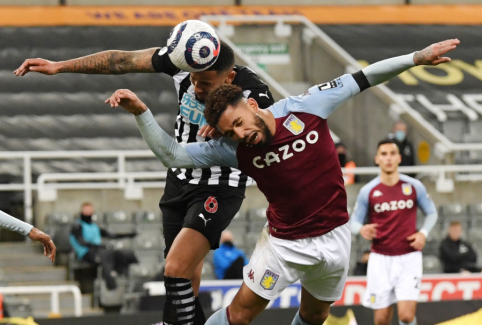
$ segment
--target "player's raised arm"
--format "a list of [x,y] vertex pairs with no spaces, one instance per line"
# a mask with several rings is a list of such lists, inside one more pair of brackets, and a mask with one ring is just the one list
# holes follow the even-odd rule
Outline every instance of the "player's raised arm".
[[29,236],[32,240],[41,242],[44,247],[44,254],[53,262],[55,261],[56,251],[55,245],[49,236],[43,232],[31,225],[15,218],[0,210],[0,227],[19,233],[25,236]]
[[[299,104],[296,109],[316,115],[326,119],[341,103],[370,87],[375,86],[388,80],[417,65],[437,65],[451,60],[443,55],[455,48],[461,42],[457,39],[452,39],[433,44],[422,50],[405,55],[395,57],[374,63],[351,75],[346,74],[330,82],[314,86],[307,91],[304,95],[300,96],[296,99]],[[293,106],[289,108],[293,111]]]
[[235,151],[236,145],[230,142],[213,140],[208,142],[192,143],[185,145],[177,143],[174,139],[159,126],[151,112],[143,102],[132,91],[125,89],[118,90],[109,98],[104,102],[112,107],[121,106],[132,114],[136,116],[137,125],[145,141],[153,152],[166,167],[179,168],[203,168],[215,166],[220,166],[237,167],[237,163]]
[[121,51],[113,50],[105,51],[82,57],[69,60],[56,62],[38,58],[25,60],[19,68],[14,71],[15,76],[23,76],[29,72],[36,72],[48,75],[53,75],[59,73],[68,73],[101,74],[118,74],[148,72],[155,72],[152,60],[154,53],[160,48],[151,48],[149,49],[134,51]]

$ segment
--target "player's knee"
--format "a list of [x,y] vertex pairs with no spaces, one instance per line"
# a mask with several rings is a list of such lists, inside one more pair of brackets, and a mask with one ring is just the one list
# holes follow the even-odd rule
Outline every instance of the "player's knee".
[[186,265],[184,265],[178,261],[174,259],[168,259],[170,260],[166,260],[165,270],[164,271],[164,275],[170,277],[177,277],[189,279],[192,277],[192,270],[189,270]]
[[251,321],[248,311],[243,309],[237,308],[235,309],[233,308],[229,310],[229,324],[232,325],[246,325],[250,323]]
[[389,314],[377,314],[379,315],[375,315],[375,317],[374,321],[375,325],[390,325],[391,321],[390,316]]
[[414,316],[413,314],[409,312],[405,312],[401,311],[398,316],[400,321],[404,323],[409,324],[414,320]]

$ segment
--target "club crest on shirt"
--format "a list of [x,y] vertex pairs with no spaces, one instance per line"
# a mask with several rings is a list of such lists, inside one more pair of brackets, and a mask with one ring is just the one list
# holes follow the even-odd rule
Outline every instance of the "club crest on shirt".
[[277,282],[279,278],[279,275],[267,269],[261,280],[260,284],[264,289],[268,290],[272,290]]
[[292,133],[295,135],[298,135],[303,132],[305,125],[300,119],[295,116],[295,115],[292,114],[284,121],[283,126],[285,127]]
[[408,183],[403,183],[402,186],[402,191],[404,195],[408,195],[407,196],[412,194],[412,185]]

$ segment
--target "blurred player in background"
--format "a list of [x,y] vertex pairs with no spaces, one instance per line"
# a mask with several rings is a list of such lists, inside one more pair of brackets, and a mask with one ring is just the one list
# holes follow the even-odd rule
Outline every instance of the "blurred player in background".
[[[424,186],[420,181],[399,173],[398,169],[401,159],[399,148],[394,140],[388,139],[379,142],[375,162],[380,166],[380,176],[371,181],[360,190],[355,208],[351,218],[351,228],[353,234],[359,234],[364,238],[372,242],[371,252],[368,263],[367,278],[367,289],[363,301],[363,305],[374,310],[375,325],[390,325],[393,317],[393,304],[397,302],[399,321],[401,325],[416,325],[415,313],[420,290],[422,274],[422,255],[421,251],[426,242],[426,237],[437,221],[437,211]],[[421,208],[426,217],[422,228],[417,232],[417,208]],[[367,217],[368,223],[363,225]]]
[[46,256],[53,262],[55,261],[56,251],[56,247],[49,235],[46,234],[33,226],[18,219],[7,214],[0,210],[0,227],[16,232],[28,237],[33,240],[39,242],[43,245],[44,249],[44,255]]
[[[214,166],[210,168],[174,168],[169,170],[164,195],[159,203],[163,214],[163,229],[166,246],[165,250],[166,260],[164,279],[168,297],[175,295],[178,290],[193,290],[196,297],[199,289],[203,261],[210,249],[217,249],[222,232],[229,224],[239,209],[245,196],[246,183],[251,180],[234,168]],[[18,76],[23,76],[29,72],[36,72],[48,75],[60,73],[113,74],[138,73],[165,73],[173,77],[178,96],[180,106],[175,125],[175,138],[178,143],[207,142],[215,130],[208,127],[202,113],[204,109],[204,101],[213,90],[224,84],[232,84],[240,86],[248,98],[254,98],[262,109],[269,107],[274,101],[267,85],[251,70],[243,66],[235,65],[234,51],[225,43],[221,41],[221,50],[216,63],[205,71],[190,73],[179,69],[170,61],[166,48],[154,48],[137,51],[106,51],[67,61],[55,62],[39,59],[27,59],[14,73]],[[196,298],[194,325],[204,324],[205,318],[201,305]],[[171,319],[169,315],[175,312],[171,299],[167,299],[164,309],[164,319]]]
[[[241,88],[233,85],[224,85],[212,92],[207,101],[205,115],[209,125],[218,129],[225,136],[218,140],[180,145],[158,125],[150,110],[133,92],[123,89],[117,91],[105,101],[113,107],[121,106],[136,116],[138,127],[150,148],[165,166],[180,168],[205,168],[213,166],[227,166],[238,168],[253,178],[270,203],[267,212],[268,226],[264,228],[249,263],[244,269],[244,281],[231,305],[216,312],[206,323],[210,325],[247,325],[262,312],[271,300],[276,299],[287,286],[299,280],[302,285],[300,309],[293,320],[292,325],[322,324],[328,316],[330,305],[341,298],[348,270],[351,235],[348,220],[346,193],[338,157],[327,123],[328,116],[343,102],[362,91],[383,82],[416,65],[426,64],[435,65],[451,60],[441,56],[456,47],[458,40],[448,40],[429,46],[421,51],[375,63],[351,75],[346,74],[330,82],[312,87],[302,95],[283,99],[265,110],[260,109],[255,99],[245,97]],[[177,295],[177,320],[169,324],[191,324],[185,311],[193,297],[192,291],[184,290]],[[410,183],[403,184],[405,199],[421,204],[421,191]],[[425,236],[418,232],[413,239],[414,249],[421,249]],[[392,155],[399,155],[395,143]],[[209,220],[205,215],[199,214],[206,224]],[[431,230],[428,224],[425,231]]]

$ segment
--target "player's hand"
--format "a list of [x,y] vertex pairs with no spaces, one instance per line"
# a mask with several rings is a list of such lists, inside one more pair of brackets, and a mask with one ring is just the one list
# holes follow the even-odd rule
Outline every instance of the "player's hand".
[[53,75],[58,73],[60,69],[60,63],[46,60],[44,59],[38,58],[36,59],[29,59],[25,60],[23,64],[17,69],[13,72],[17,76],[23,76],[31,71],[41,73],[47,75]]
[[119,89],[114,92],[112,96],[105,100],[105,103],[111,105],[111,107],[115,107],[122,106],[126,110],[131,113],[135,115],[139,115],[147,111],[147,106],[139,99],[135,93],[127,89]]
[[217,130],[217,129],[212,127],[208,125],[205,125],[201,127],[198,132],[198,135],[204,137],[204,138],[209,137],[215,139],[222,137],[222,133]]
[[412,236],[407,237],[407,239],[410,243],[410,246],[416,250],[419,251],[421,251],[425,245],[426,241],[426,238],[424,234],[420,232],[417,232],[411,235]]
[[35,241],[41,242],[44,247],[44,255],[46,256],[53,262],[55,261],[56,253],[56,247],[50,236],[46,234],[38,229],[34,227],[32,229],[28,235],[28,237]]
[[452,50],[456,48],[456,46],[461,42],[457,39],[451,39],[433,44],[420,51],[416,52],[414,56],[414,63],[417,65],[436,65],[447,62],[452,60],[448,57],[443,57],[443,55]]
[[377,229],[378,224],[367,224],[362,227],[360,231],[360,235],[365,239],[370,241],[376,238],[377,233]]

